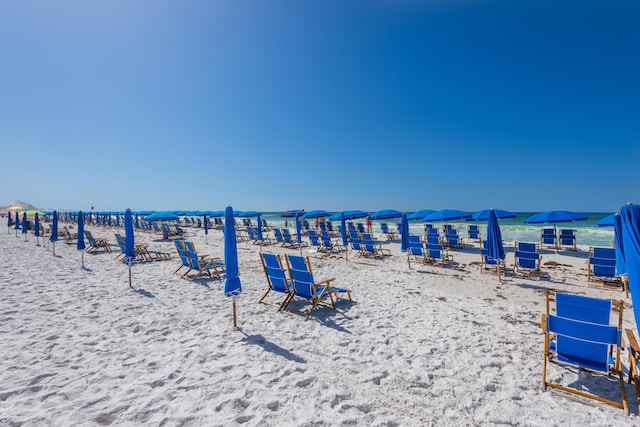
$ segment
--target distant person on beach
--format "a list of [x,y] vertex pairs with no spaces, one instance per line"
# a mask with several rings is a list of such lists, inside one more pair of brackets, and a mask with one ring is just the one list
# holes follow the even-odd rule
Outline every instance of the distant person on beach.
[[372,233],[372,222],[370,218],[368,217],[367,216],[367,220],[366,224],[368,233]]

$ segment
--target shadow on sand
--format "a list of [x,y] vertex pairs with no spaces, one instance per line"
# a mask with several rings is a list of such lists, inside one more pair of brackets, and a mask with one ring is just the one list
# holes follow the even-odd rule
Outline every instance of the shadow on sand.
[[261,347],[265,350],[279,356],[283,357],[288,360],[299,363],[306,363],[306,361],[298,356],[287,350],[273,343],[268,341],[261,335],[248,335],[242,332],[245,336],[242,341],[247,343],[257,345]]

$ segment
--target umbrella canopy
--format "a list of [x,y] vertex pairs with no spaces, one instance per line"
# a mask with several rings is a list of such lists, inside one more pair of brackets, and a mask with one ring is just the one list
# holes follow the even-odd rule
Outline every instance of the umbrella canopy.
[[27,234],[28,229],[27,216],[26,211],[24,214],[23,212],[22,227],[22,234]]
[[51,232],[50,241],[55,243],[58,239],[58,215],[57,211],[54,211],[53,214],[52,219]]
[[224,252],[226,273],[226,277],[224,287],[224,292],[227,297],[236,297],[240,295],[242,291],[241,282],[239,274],[236,240],[236,233],[234,225],[234,215],[232,207],[228,206],[225,212],[224,246]]
[[614,216],[614,238],[616,258],[616,274],[620,275],[627,273],[626,265],[626,261],[624,249],[623,234],[622,223],[620,215],[616,213]]
[[328,217],[332,214],[328,212],[323,210],[314,210],[304,213],[302,216],[303,219],[316,218]]
[[497,219],[501,219],[516,218],[516,215],[510,212],[503,210],[495,209],[488,209],[480,211],[474,212],[471,217],[472,220],[476,220],[481,221],[488,220],[491,212],[494,214]]
[[409,247],[409,228],[408,219],[405,213],[401,213],[401,251],[405,252]]
[[428,210],[423,210],[417,211],[407,216],[408,221],[409,220],[422,220],[427,216],[432,213],[436,211],[430,210],[426,209]]
[[525,224],[532,224],[555,223],[570,222],[577,221],[586,220],[589,218],[579,213],[568,211],[547,211],[535,214],[525,220]]
[[632,299],[634,313],[636,321],[636,328],[640,320],[640,205],[629,204],[622,207],[619,212],[621,218],[622,232],[622,238],[624,246],[624,251],[629,287]]
[[612,227],[615,225],[614,222],[614,216],[619,214],[612,214],[607,216],[600,220],[596,223],[597,227]]
[[303,210],[289,210],[287,211],[282,213],[281,216],[282,217],[294,217],[299,216],[305,214],[305,211]]
[[238,217],[244,218],[253,217],[257,217],[258,213],[257,211],[236,211],[235,216]]
[[467,219],[471,217],[470,213],[464,211],[456,210],[445,209],[438,211],[434,212],[426,216],[423,220],[424,222],[441,221],[446,221],[462,219]]
[[12,206],[8,208],[6,208],[6,211],[13,211],[18,212],[27,211],[27,208],[26,208],[19,206]]
[[211,218],[216,218],[221,217],[225,215],[225,212],[223,211],[207,211],[206,214]]
[[34,223],[34,229],[35,227],[34,233],[36,237],[39,237],[40,235],[40,226],[39,217],[38,213],[35,214]]
[[32,216],[37,214],[42,215],[44,215],[44,212],[37,210],[28,210],[24,211],[28,216]]
[[386,209],[387,210],[382,210],[375,212],[368,217],[372,220],[380,220],[396,218],[402,217],[403,213],[396,210]]
[[[359,210],[347,210],[349,211],[345,211],[341,212],[344,213],[345,220],[349,220],[363,218],[367,217],[369,214],[366,212]],[[331,220],[340,220],[341,218],[341,213],[339,212],[334,214],[328,219]]]
[[170,212],[155,212],[145,217],[146,220],[153,221],[179,221],[179,217],[176,215]]
[[77,250],[83,250],[86,248],[84,238],[84,216],[82,212],[83,211],[80,211],[78,216],[77,231],[78,236],[77,239]]

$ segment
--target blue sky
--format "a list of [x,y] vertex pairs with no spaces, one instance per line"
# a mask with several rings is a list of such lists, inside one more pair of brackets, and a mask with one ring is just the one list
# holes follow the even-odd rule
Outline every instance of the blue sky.
[[0,6],[0,132],[3,184],[0,188],[0,204],[20,199],[45,209],[186,209],[219,210],[230,204],[240,210],[274,211],[292,209],[460,209],[472,211],[491,207],[519,211],[565,210],[613,212],[627,201],[640,202],[640,3],[634,1],[374,1],[77,1],[3,2]]

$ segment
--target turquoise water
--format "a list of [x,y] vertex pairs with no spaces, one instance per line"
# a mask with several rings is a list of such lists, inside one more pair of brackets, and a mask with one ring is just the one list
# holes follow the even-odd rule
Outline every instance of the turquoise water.
[[[555,224],[557,228],[569,228],[577,230],[577,241],[578,245],[601,246],[611,246],[614,232],[612,227],[597,228],[596,223],[611,213],[582,213],[590,219],[581,221]],[[536,212],[521,212],[516,214],[517,218],[499,220],[503,239],[507,241],[521,241],[538,242],[540,238],[540,231],[542,227],[553,227],[553,224],[537,225],[526,225],[523,221]],[[284,228],[286,220],[289,228],[295,228],[294,218],[281,218],[281,212],[269,212],[261,214],[268,224]],[[486,221],[473,222],[457,221],[448,222],[459,230],[462,237],[466,237],[466,231],[469,224],[477,224],[482,234],[486,236]],[[424,234],[424,228],[422,221],[410,221],[410,234]],[[376,235],[381,233],[380,226],[380,221],[373,221],[373,231]],[[394,227],[398,220],[388,220],[388,224]],[[366,222],[365,218],[353,222]],[[338,222],[334,220],[334,225],[337,229]],[[308,222],[313,226],[314,219]]]

